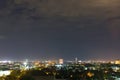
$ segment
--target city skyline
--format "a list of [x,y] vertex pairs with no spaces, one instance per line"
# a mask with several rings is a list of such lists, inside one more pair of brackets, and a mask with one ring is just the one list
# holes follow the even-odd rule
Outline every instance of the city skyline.
[[57,59],[62,58],[66,60],[71,60],[77,57],[80,59],[85,60],[95,59],[102,60],[111,60],[120,59],[120,27],[120,21],[119,0],[102,0],[98,1],[94,0],[88,1],[90,0],[35,0],[0,0],[0,59],[16,60],[31,59]]

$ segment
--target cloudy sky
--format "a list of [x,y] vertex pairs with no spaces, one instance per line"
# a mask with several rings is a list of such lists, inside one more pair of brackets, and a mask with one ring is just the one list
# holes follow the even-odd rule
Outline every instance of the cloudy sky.
[[67,60],[69,59],[71,60],[77,57],[82,60],[97,59],[104,60],[108,60],[119,59],[120,53],[120,9],[119,11],[120,5],[119,6],[120,1],[118,0],[65,0],[0,0],[0,59],[10,59],[14,60],[29,59],[54,59],[63,58]]

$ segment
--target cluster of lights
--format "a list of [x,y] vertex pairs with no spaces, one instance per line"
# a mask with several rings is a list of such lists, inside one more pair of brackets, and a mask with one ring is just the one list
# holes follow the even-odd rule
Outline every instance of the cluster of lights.
[[0,71],[0,76],[6,76],[11,74],[11,71],[9,70],[5,71]]
[[12,63],[12,61],[4,60],[5,61],[0,61],[0,63]]

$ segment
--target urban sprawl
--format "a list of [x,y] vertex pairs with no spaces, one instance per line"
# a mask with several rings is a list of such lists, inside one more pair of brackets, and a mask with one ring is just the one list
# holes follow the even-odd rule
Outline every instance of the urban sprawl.
[[76,57],[75,60],[71,61],[64,61],[63,59],[53,60],[45,60],[39,61],[41,60],[30,61],[26,59],[27,60],[19,61],[0,61],[0,80],[120,80],[120,60],[106,61],[91,60],[85,61],[78,60]]

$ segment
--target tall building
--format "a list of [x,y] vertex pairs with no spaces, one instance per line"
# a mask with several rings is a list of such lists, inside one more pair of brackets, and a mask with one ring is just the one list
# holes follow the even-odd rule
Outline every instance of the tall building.
[[77,65],[78,61],[78,58],[75,58],[75,62]]
[[59,64],[63,64],[64,62],[64,60],[63,59],[59,59]]

